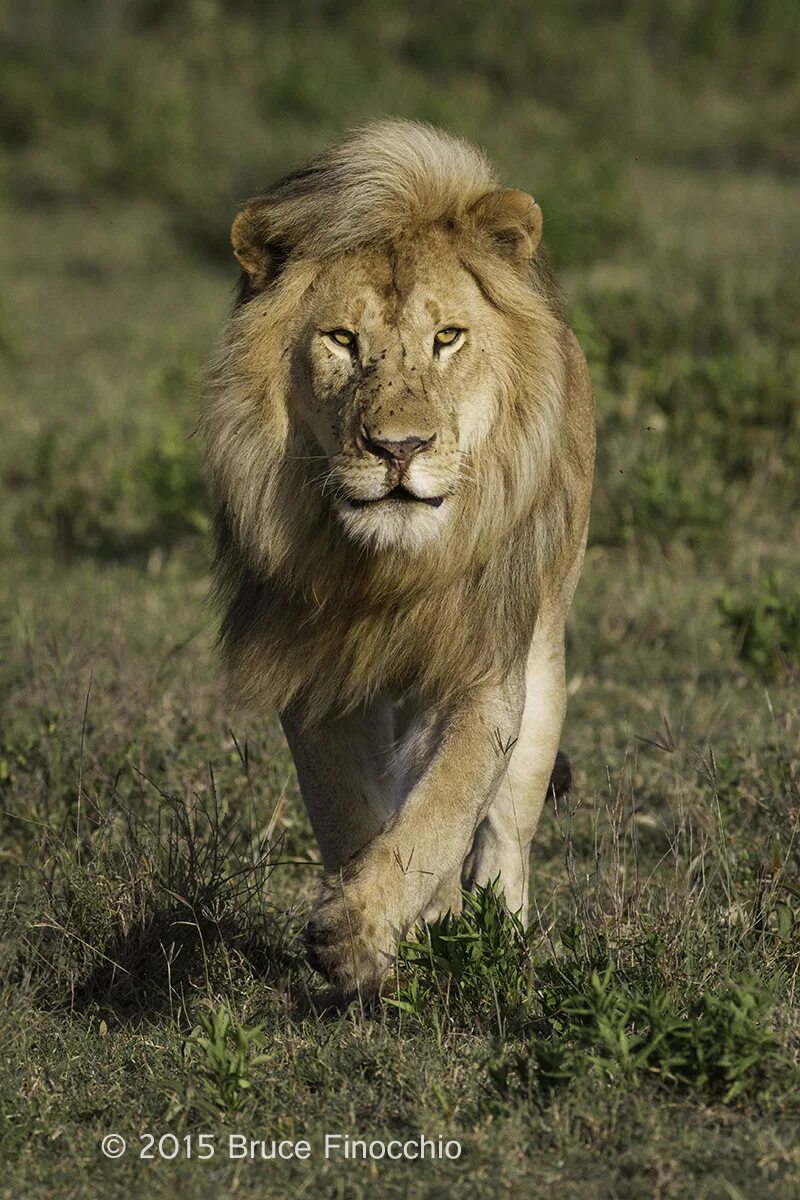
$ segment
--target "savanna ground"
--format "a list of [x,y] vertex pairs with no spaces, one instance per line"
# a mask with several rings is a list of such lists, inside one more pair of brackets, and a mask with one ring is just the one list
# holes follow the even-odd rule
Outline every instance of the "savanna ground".
[[[799,409],[798,24],[791,3],[730,0],[555,5],[294,3],[281,9],[230,0],[143,0],[25,5],[5,1],[0,49],[2,405],[0,835],[0,1196],[336,1196],[792,1197],[800,1194],[800,750]],[[420,932],[378,1011],[327,1015],[302,950],[302,929],[320,867],[276,720],[243,720],[223,704],[207,606],[207,504],[193,438],[199,373],[225,312],[233,278],[226,233],[236,202],[350,124],[386,112],[435,120],[483,141],[508,179],[542,199],[549,244],[595,379],[601,429],[592,539],[570,629],[570,708],[563,741],[576,776],[571,796],[547,808],[533,855],[537,917],[525,933],[485,893],[458,923]],[[213,1133],[310,1139],[313,1162],[258,1163],[104,1160],[98,1146],[104,1133]],[[325,1162],[319,1150],[325,1131],[404,1139],[422,1132],[461,1140],[458,1162]]]

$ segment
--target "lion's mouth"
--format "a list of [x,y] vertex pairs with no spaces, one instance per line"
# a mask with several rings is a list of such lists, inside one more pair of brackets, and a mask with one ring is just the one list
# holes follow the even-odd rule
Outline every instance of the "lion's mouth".
[[349,498],[349,504],[354,508],[358,509],[388,501],[396,501],[404,503],[418,502],[436,508],[443,504],[444,496],[425,497],[416,495],[399,484],[383,496],[373,499],[365,499]]

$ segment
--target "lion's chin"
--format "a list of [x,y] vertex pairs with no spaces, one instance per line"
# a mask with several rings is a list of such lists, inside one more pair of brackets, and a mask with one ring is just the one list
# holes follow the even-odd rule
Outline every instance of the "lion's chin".
[[355,506],[348,501],[339,502],[336,507],[339,518],[346,534],[350,539],[375,551],[400,550],[414,553],[440,536],[450,516],[450,507],[445,497],[435,497],[435,503],[396,498],[390,495],[379,501]]

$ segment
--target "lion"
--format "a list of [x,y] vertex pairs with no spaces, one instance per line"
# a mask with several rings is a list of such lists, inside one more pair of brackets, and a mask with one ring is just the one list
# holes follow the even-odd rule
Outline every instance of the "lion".
[[280,716],[323,863],[324,876],[306,932],[310,961],[344,999],[377,993],[402,939],[417,921],[460,910],[464,890],[493,882],[524,921],[528,910],[530,848],[554,770],[565,711],[565,624],[584,556],[594,461],[594,406],[587,368],[541,246],[542,212],[529,194],[500,185],[484,153],[461,139],[421,123],[385,119],[356,131],[245,205],[232,223],[232,248],[243,274],[222,347],[210,369],[203,426],[216,517],[215,593],[221,611],[220,641],[233,700]]

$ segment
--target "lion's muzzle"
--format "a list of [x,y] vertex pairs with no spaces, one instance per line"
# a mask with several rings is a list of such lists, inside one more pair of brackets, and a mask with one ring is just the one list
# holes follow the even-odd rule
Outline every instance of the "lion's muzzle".
[[349,504],[357,509],[387,501],[396,501],[408,503],[420,503],[433,507],[439,507],[445,498],[443,494],[426,495],[419,485],[414,468],[422,455],[433,448],[438,434],[391,436],[362,424],[357,440],[357,444],[367,462],[378,460],[384,469],[383,488],[379,494],[367,497],[349,496]]

